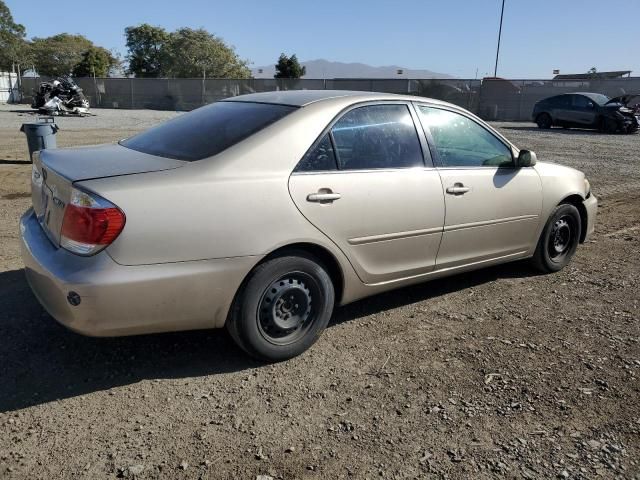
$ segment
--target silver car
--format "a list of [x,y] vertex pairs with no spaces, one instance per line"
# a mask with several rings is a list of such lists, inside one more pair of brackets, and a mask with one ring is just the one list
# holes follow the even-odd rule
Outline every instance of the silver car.
[[74,331],[93,336],[112,336],[192,329],[226,327],[238,344],[252,356],[274,362],[300,354],[314,343],[328,323],[334,307],[385,291],[499,263],[529,258],[541,271],[552,272],[562,269],[593,230],[598,204],[583,173],[560,165],[537,162],[534,152],[518,149],[488,124],[457,106],[426,98],[373,93],[334,91],[291,91],[243,95],[203,107],[113,145],[41,151],[35,156],[32,173],[32,208],[21,218],[22,252],[28,280],[39,301],[54,318]]

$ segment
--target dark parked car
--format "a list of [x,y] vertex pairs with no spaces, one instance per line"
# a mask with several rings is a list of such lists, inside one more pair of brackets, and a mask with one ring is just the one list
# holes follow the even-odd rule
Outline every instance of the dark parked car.
[[577,92],[550,97],[536,103],[533,110],[532,118],[539,128],[546,129],[555,126],[597,129],[609,133],[621,132],[626,133],[631,133],[638,130],[639,124],[634,112],[621,101],[621,97],[611,99],[605,95],[596,93],[587,93]]

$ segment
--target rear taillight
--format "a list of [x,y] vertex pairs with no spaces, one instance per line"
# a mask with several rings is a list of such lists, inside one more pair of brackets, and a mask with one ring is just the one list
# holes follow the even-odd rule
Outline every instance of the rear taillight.
[[125,215],[121,210],[108,201],[98,196],[74,188],[71,193],[71,200],[65,208],[61,233],[60,245],[71,252],[81,255],[92,255],[103,249],[114,241],[125,226]]

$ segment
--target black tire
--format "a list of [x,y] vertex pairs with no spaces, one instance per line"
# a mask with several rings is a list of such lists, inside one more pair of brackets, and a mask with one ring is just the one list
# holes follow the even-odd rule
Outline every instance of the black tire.
[[578,210],[574,205],[568,204],[560,204],[554,210],[550,216],[542,232],[532,260],[534,266],[541,271],[547,273],[556,272],[562,269],[569,263],[575,252],[579,243],[581,232],[581,218]]
[[231,336],[242,349],[255,358],[270,362],[282,361],[299,355],[312,346],[329,323],[333,311],[335,296],[333,284],[327,271],[320,261],[305,252],[290,252],[283,256],[273,258],[257,266],[251,273],[236,297],[230,317],[227,322],[227,328]]
[[536,119],[536,123],[540,129],[547,129],[551,128],[552,124],[552,120],[551,116],[547,113],[543,113],[539,115],[538,115]]
[[630,134],[637,132],[639,128],[638,122],[635,122],[627,127],[625,133]]
[[604,133],[613,134],[617,133],[619,127],[617,121],[613,119],[606,117],[602,119],[601,128],[601,129]]

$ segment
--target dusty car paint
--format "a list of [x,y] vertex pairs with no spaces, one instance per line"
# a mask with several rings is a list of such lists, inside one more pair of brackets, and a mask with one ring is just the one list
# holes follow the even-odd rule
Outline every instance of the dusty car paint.
[[[58,181],[62,204],[68,201],[70,184],[108,199],[126,214],[126,227],[112,244],[94,256],[80,257],[58,247],[59,212],[55,212],[49,231],[30,209],[21,220],[23,256],[30,285],[43,305],[57,320],[75,330],[90,335],[120,335],[224,326],[230,306],[244,279],[261,260],[288,245],[319,249],[331,258],[339,272],[341,290],[335,293],[341,305],[379,292],[485,266],[531,257],[549,214],[563,200],[571,199],[584,215],[584,239],[592,231],[598,202],[585,189],[584,173],[566,167],[540,162],[530,167],[443,168],[433,164],[411,169],[294,173],[297,164],[332,121],[357,104],[401,103],[414,110],[419,105],[435,106],[462,114],[502,140],[516,159],[520,150],[486,123],[457,106],[425,98],[363,92],[299,91],[244,95],[228,101],[279,103],[301,107],[282,119],[215,156],[194,162],[160,159],[155,165],[148,155],[118,146],[40,152],[36,165]],[[327,203],[309,201],[309,195],[327,191],[340,193],[340,199]],[[84,171],[68,167],[85,156],[94,158],[95,168],[88,162]],[[462,195],[450,195],[446,190],[461,182],[470,190]],[[423,126],[415,120],[426,158],[430,157]],[[73,307],[66,298],[73,291],[82,301]],[[40,194],[35,188],[33,196],[37,211]]]

